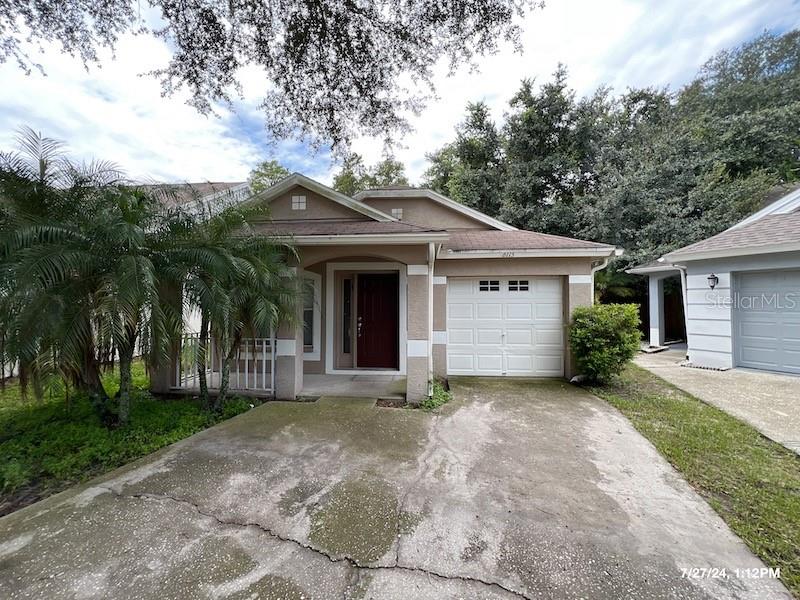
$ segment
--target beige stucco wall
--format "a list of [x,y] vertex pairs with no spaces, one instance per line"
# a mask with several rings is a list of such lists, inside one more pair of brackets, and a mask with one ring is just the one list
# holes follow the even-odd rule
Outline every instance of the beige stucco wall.
[[402,221],[427,228],[450,229],[493,229],[492,227],[482,222],[448,208],[426,197],[417,198],[365,198],[361,201],[389,215],[393,208],[403,208],[403,214]]
[[438,331],[444,331],[446,327],[446,283],[436,284],[434,281],[433,294],[433,330]]
[[[355,211],[301,186],[296,186],[284,194],[272,200],[269,204],[269,215],[271,219],[277,220],[326,219],[342,219],[369,220],[369,218]],[[306,195],[306,210],[292,210],[291,199],[295,195]]]
[[428,299],[429,295],[427,275],[410,275],[408,278],[408,339],[428,340],[429,314]]
[[447,375],[447,347],[446,343],[436,343],[444,341],[440,338],[446,337],[447,289],[446,280],[434,278],[433,293],[433,304],[432,308],[433,314],[432,328],[434,337],[432,346],[433,368],[434,375],[439,378],[445,378]]
[[569,327],[572,311],[579,306],[590,306],[593,302],[593,291],[591,283],[570,283],[568,277],[564,277],[564,297],[567,301],[564,303],[565,343],[565,377],[568,379],[578,374],[576,370],[575,361],[574,357],[569,347]]
[[467,277],[490,276],[531,275],[587,275],[591,273],[592,261],[597,259],[585,257],[568,257],[564,258],[498,258],[476,259],[440,259],[436,261],[434,272],[435,276],[460,276]]
[[[303,386],[303,365],[302,361],[303,343],[302,325],[282,324],[278,329],[276,336],[275,396],[279,400],[294,400],[301,391]],[[298,324],[302,323],[302,305],[298,305]]]
[[427,245],[419,244],[417,245],[352,245],[330,246],[308,246],[299,248],[301,267],[305,269],[314,264],[334,260],[338,262],[362,262],[366,260],[382,260],[399,262],[405,264],[427,264]]

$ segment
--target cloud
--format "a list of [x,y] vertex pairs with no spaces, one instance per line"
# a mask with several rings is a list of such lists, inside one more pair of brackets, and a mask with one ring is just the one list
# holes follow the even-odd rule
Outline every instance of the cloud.
[[131,177],[169,181],[244,180],[255,164],[274,155],[289,168],[320,176],[330,171],[330,161],[324,154],[313,156],[304,145],[293,141],[276,143],[267,136],[254,103],[238,102],[231,108],[218,106],[216,116],[203,116],[186,104],[187,94],[181,94],[168,98],[162,97],[160,85],[153,77],[139,75],[166,63],[170,55],[163,42],[149,37],[126,36],[120,42],[114,59],[105,54],[100,67],[90,65],[87,71],[79,62],[52,49],[38,60],[45,67],[46,75],[35,72],[27,76],[10,63],[0,67],[0,148],[11,148],[17,127],[28,125],[48,136],[66,141],[73,156],[87,160],[96,157],[118,163]]
[[[0,148],[10,148],[16,127],[28,125],[67,142],[77,157],[113,160],[133,176],[172,181],[199,180],[242,180],[258,161],[274,157],[288,167],[329,183],[336,168],[327,152],[312,153],[303,142],[272,140],[265,131],[258,107],[268,84],[258,68],[248,67],[243,74],[244,98],[231,108],[219,107],[219,116],[202,116],[185,103],[186,95],[163,98],[157,80],[139,74],[166,64],[170,52],[163,42],[152,38],[125,36],[116,50],[116,59],[105,53],[101,67],[86,68],[53,46],[39,59],[48,73],[25,75],[13,64],[0,64]],[[497,54],[479,59],[476,73],[465,68],[448,78],[444,66],[436,71],[438,98],[430,102],[422,114],[410,118],[415,130],[401,141],[393,151],[406,165],[412,181],[419,181],[426,167],[425,155],[450,140],[468,101],[486,100],[495,119],[500,122],[523,77],[546,81],[560,61],[569,67],[571,85],[583,95],[606,83],[620,93],[629,87],[649,86],[678,88],[689,80],[706,59],[718,51],[745,42],[766,29],[780,32],[800,26],[800,7],[795,0],[647,0],[551,0],[543,10],[535,10],[523,21],[523,54],[516,54],[506,45]],[[383,148],[382,140],[361,138],[353,146],[371,163],[381,158]]]

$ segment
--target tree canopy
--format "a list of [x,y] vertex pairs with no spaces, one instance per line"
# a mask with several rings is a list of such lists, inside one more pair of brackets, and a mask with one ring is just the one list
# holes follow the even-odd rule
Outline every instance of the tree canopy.
[[268,188],[290,174],[289,170],[275,160],[268,160],[262,162],[251,171],[248,179],[252,193],[258,193]]
[[432,164],[426,174],[426,184],[460,201],[523,228],[611,243],[625,248],[627,254],[616,262],[618,268],[652,259],[674,249],[719,232],[762,205],[772,186],[800,178],[800,30],[778,35],[766,33],[740,47],[722,52],[708,61],[692,81],[676,92],[657,89],[631,89],[617,97],[604,87],[581,99],[568,86],[566,68],[559,67],[552,79],[536,88],[532,80],[524,80],[510,103],[503,126],[496,128],[482,104],[470,104],[453,141],[428,156]]
[[333,187],[338,191],[351,196],[360,191],[373,188],[397,185],[408,185],[409,182],[405,174],[405,165],[391,156],[388,156],[371,167],[365,165],[362,157],[355,153],[350,153],[345,159],[339,172],[334,176]]
[[134,0],[105,0],[99,3],[82,0],[43,0],[35,2],[0,2],[0,61],[14,60],[28,70],[33,62],[25,41],[60,43],[63,51],[88,63],[97,62],[100,47],[114,47],[122,34],[154,35],[166,41],[173,54],[168,63],[152,74],[159,77],[166,95],[187,88],[193,106],[204,113],[212,112],[215,102],[228,101],[241,90],[239,79],[243,67],[257,67],[264,75],[263,111],[268,129],[279,138],[299,134],[319,143],[345,146],[356,133],[388,137],[409,128],[403,112],[419,110],[427,97],[400,82],[411,80],[432,90],[432,66],[445,58],[452,69],[478,55],[493,52],[503,40],[520,47],[517,21],[526,11],[541,4],[535,0],[473,0],[469,2],[446,2],[375,0],[369,2],[290,0],[147,0],[159,19],[155,27],[147,27],[142,18],[142,6]]
[[464,204],[488,214],[496,214],[500,211],[504,169],[502,139],[494,123],[491,119],[488,106],[482,102],[468,104],[465,119],[457,128],[455,141],[436,152],[427,156],[432,163],[425,175],[429,186],[457,199]]

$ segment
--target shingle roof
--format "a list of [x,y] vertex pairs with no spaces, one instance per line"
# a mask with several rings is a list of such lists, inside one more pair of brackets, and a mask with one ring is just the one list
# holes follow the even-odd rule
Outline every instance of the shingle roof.
[[367,220],[320,219],[322,220],[276,221],[258,223],[255,227],[257,231],[277,235],[293,235],[297,236],[318,235],[343,235],[417,233],[439,232],[443,230],[425,228],[402,222],[383,222]]
[[202,182],[174,184],[165,183],[163,184],[153,184],[146,186],[164,192],[164,203],[171,205],[180,205],[189,203],[195,200],[233,189],[248,182],[239,181],[241,182]]
[[470,230],[466,231],[451,232],[450,240],[445,244],[445,249],[454,251],[487,250],[527,250],[550,249],[600,249],[604,248],[613,249],[610,245],[554,235],[521,230],[507,231]]
[[684,255],[705,252],[719,251],[770,246],[786,243],[800,243],[800,213],[794,212],[787,214],[777,214],[765,216],[758,220],[734,229],[730,229],[711,237],[679,249],[666,255],[668,259]]
[[646,263],[640,264],[626,270],[627,273],[638,274],[647,274],[652,272],[675,271],[679,270],[671,263],[662,259],[656,259]]

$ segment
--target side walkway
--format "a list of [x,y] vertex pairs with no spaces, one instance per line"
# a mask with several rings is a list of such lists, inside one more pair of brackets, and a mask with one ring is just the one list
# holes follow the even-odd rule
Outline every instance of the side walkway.
[[680,363],[685,355],[685,351],[672,350],[659,353],[638,355],[634,362],[683,390],[747,422],[769,438],[800,454],[800,376],[782,375],[742,369],[718,371],[681,367]]

